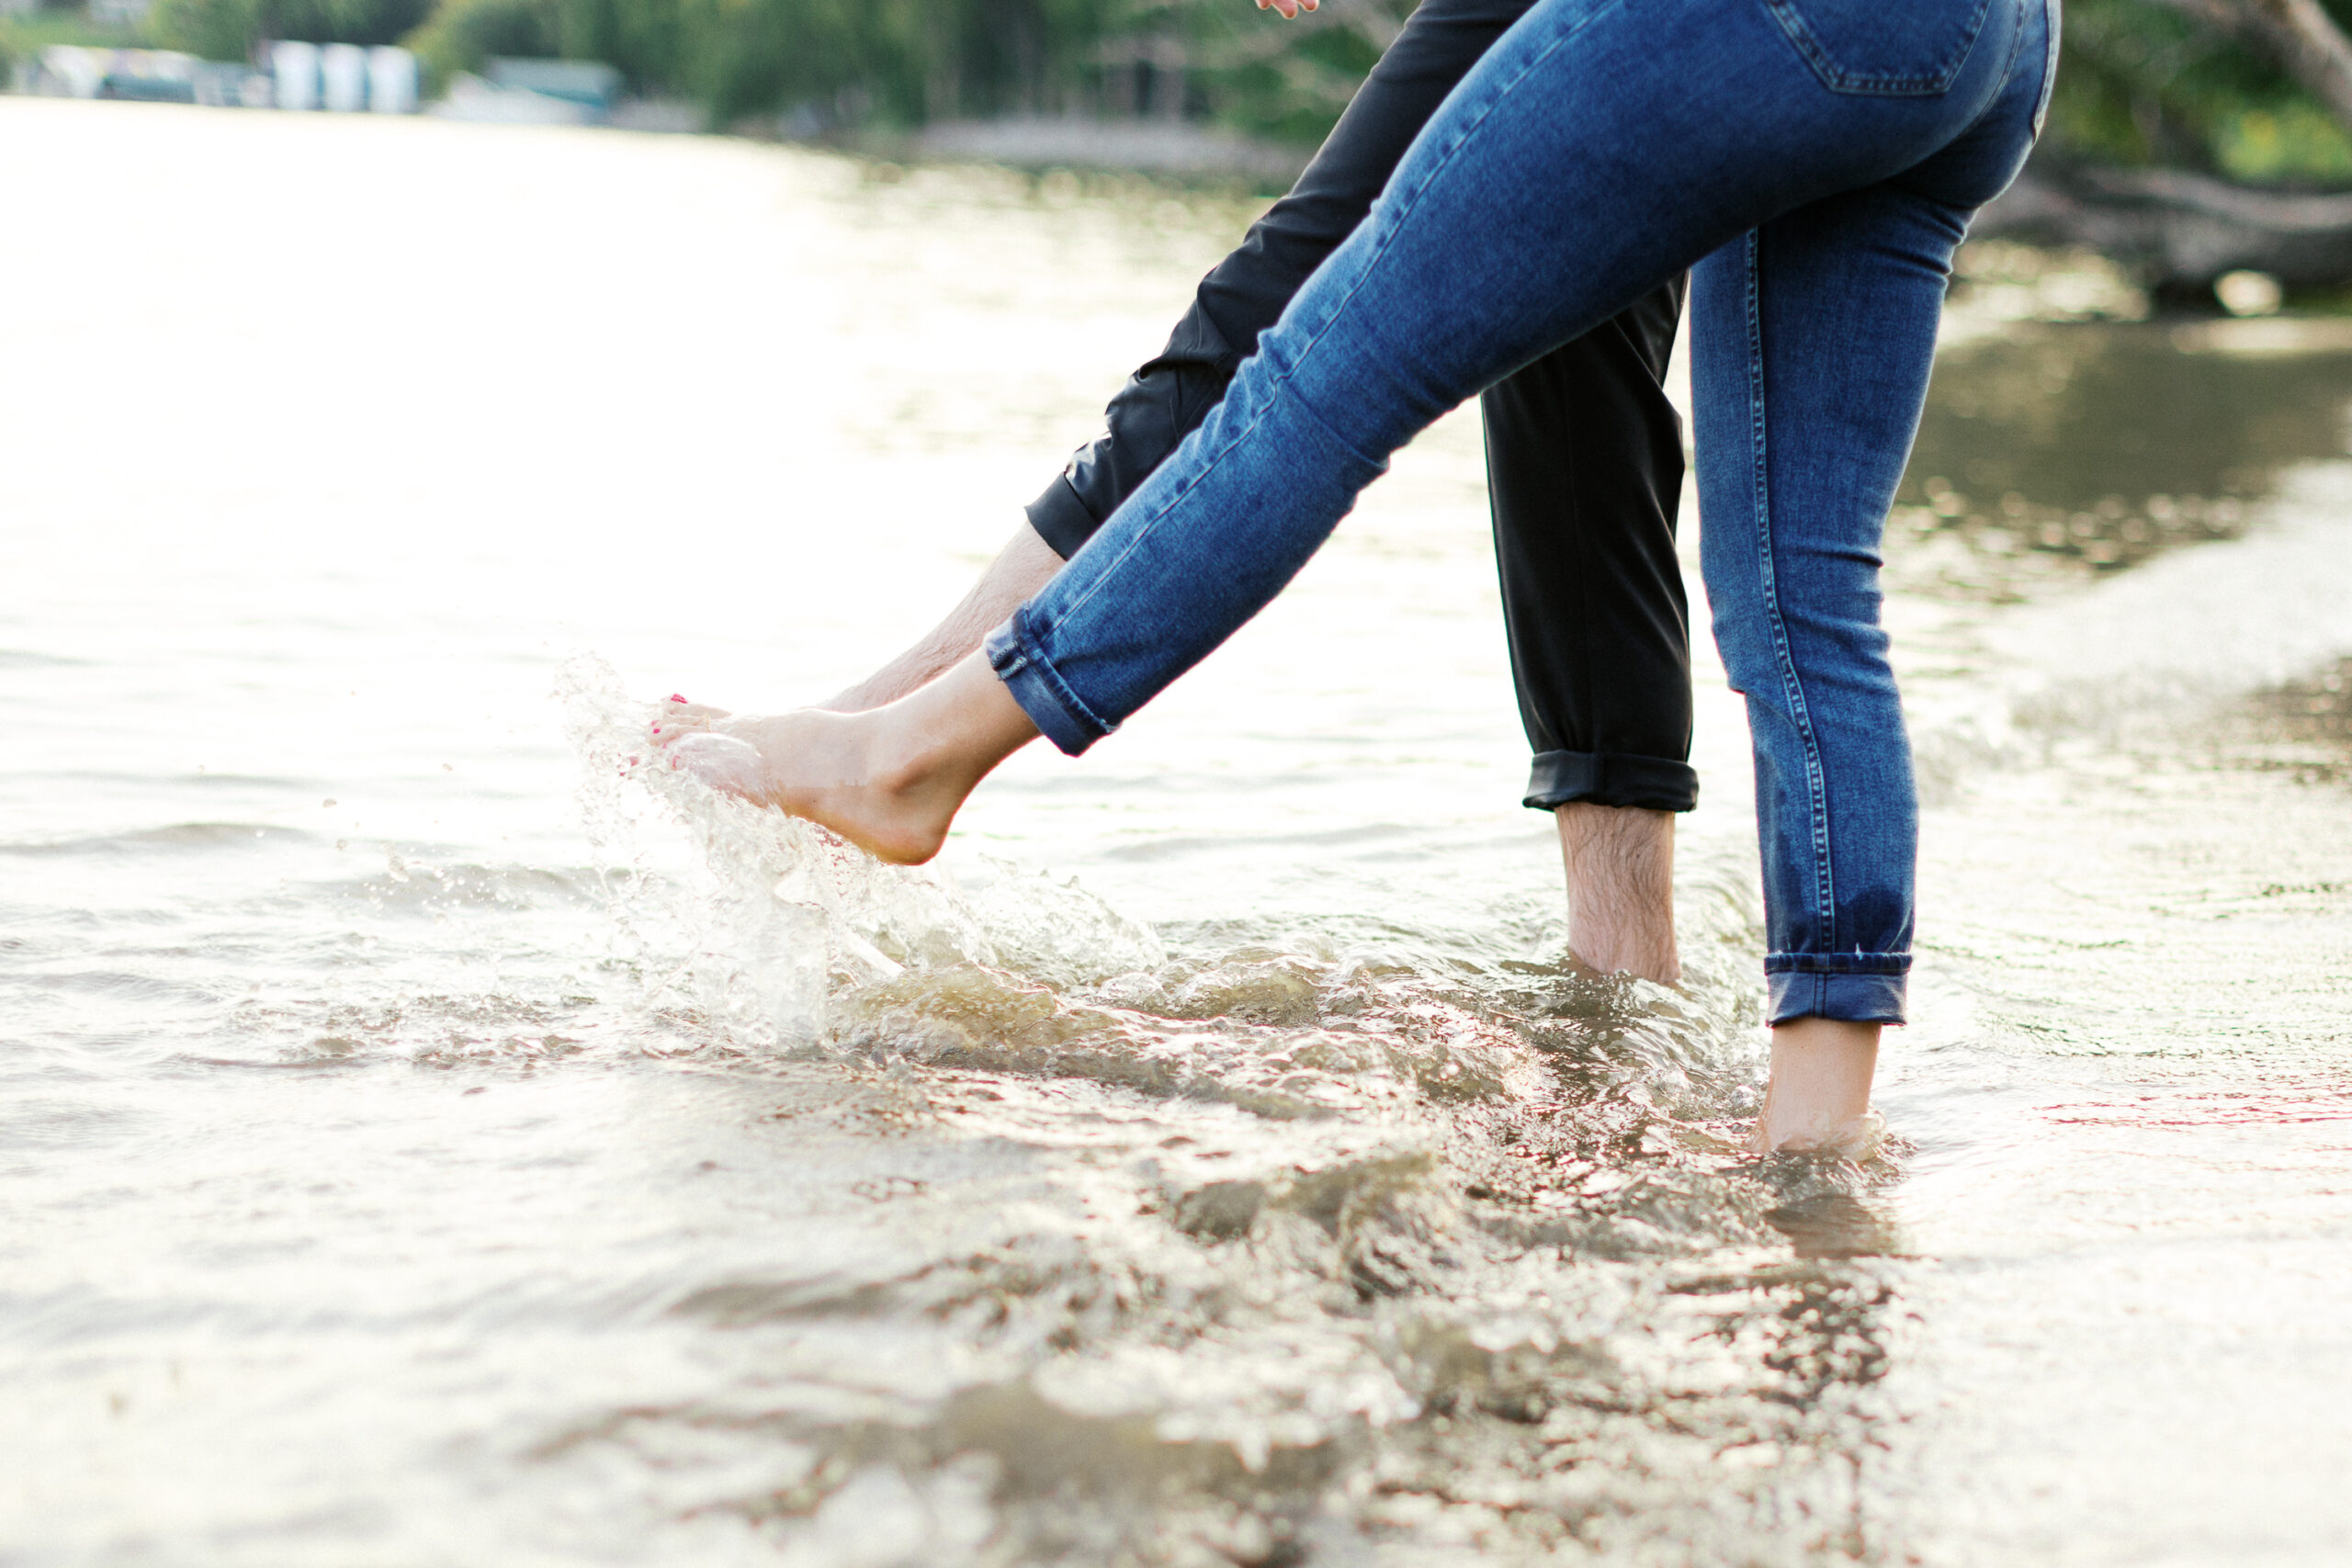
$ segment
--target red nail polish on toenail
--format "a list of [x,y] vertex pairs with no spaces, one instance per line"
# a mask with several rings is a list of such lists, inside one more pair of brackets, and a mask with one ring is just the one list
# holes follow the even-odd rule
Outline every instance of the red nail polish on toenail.
[[666,700],[685,705],[689,700],[681,694],[673,694]]

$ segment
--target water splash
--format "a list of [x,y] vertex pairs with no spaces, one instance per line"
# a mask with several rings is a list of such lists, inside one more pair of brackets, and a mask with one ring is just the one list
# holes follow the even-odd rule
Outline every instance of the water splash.
[[[917,975],[993,970],[1055,986],[1098,983],[1163,960],[1157,936],[1080,887],[1002,867],[979,888],[967,891],[940,869],[887,865],[816,825],[716,792],[689,773],[663,766],[647,734],[655,705],[629,699],[608,663],[586,654],[564,665],[556,688],[582,770],[579,797],[624,955],[644,974],[648,1007],[682,982],[689,984],[708,1021],[738,1045],[792,1048],[832,1042],[842,998]],[[683,827],[695,855],[683,884],[664,881],[662,832]]]

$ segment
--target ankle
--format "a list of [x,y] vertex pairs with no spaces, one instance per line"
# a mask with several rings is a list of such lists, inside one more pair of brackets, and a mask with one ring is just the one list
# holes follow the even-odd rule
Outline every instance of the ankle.
[[894,721],[888,708],[846,716],[851,723],[858,727],[863,776],[869,785],[884,795],[901,797],[920,794],[953,766],[952,748],[936,733],[915,724]]
[[1792,1149],[1839,1150],[1867,1123],[1881,1031],[1881,1025],[1815,1017],[1789,1020],[1773,1027],[1770,1075],[1758,1122],[1756,1146],[1761,1152]]
[[1572,955],[1589,967],[1603,975],[1627,974],[1668,987],[1679,983],[1679,952],[1669,914],[1666,920],[1634,923],[1622,919],[1596,920],[1580,919],[1573,906],[1568,943]]
[[876,757],[907,789],[953,789],[959,799],[1014,751],[1038,737],[1038,730],[999,679],[982,653],[974,652],[910,694],[871,714],[878,727]]

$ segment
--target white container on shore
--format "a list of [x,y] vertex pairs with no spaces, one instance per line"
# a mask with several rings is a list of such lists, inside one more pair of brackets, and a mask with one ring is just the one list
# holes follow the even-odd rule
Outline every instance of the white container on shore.
[[414,53],[402,48],[386,45],[374,48],[368,53],[368,68],[369,108],[378,113],[414,113],[418,106],[418,63]]
[[272,76],[274,80],[276,107],[283,110],[309,111],[318,108],[321,85],[320,49],[313,43],[286,40],[272,43],[270,52]]
[[368,58],[367,49],[348,43],[331,43],[321,48],[319,60],[323,108],[333,112],[355,113],[363,111],[367,105],[368,84]]

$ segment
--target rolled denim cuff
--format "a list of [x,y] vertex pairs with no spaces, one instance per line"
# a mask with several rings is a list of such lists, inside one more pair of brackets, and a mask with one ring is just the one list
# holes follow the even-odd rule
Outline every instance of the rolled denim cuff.
[[1575,801],[1589,801],[1599,805],[1673,812],[1689,812],[1698,804],[1698,775],[1688,763],[1634,754],[1556,750],[1537,754],[1533,759],[1524,806],[1546,811]]
[[1026,518],[1044,542],[1066,561],[1102,526],[1102,519],[1096,517],[1072,486],[1066,472],[1056,477],[1047,489],[1025,508]]
[[1768,954],[1765,964],[1769,987],[1768,1022],[1776,1024],[1802,1017],[1815,1016],[1848,1021],[1905,1024],[1908,971],[1912,961],[1909,953],[1790,953]]
[[1091,712],[1055,670],[1024,625],[1024,611],[1019,611],[987,638],[982,649],[992,669],[1018,704],[1046,737],[1064,753],[1075,757],[1117,728]]

